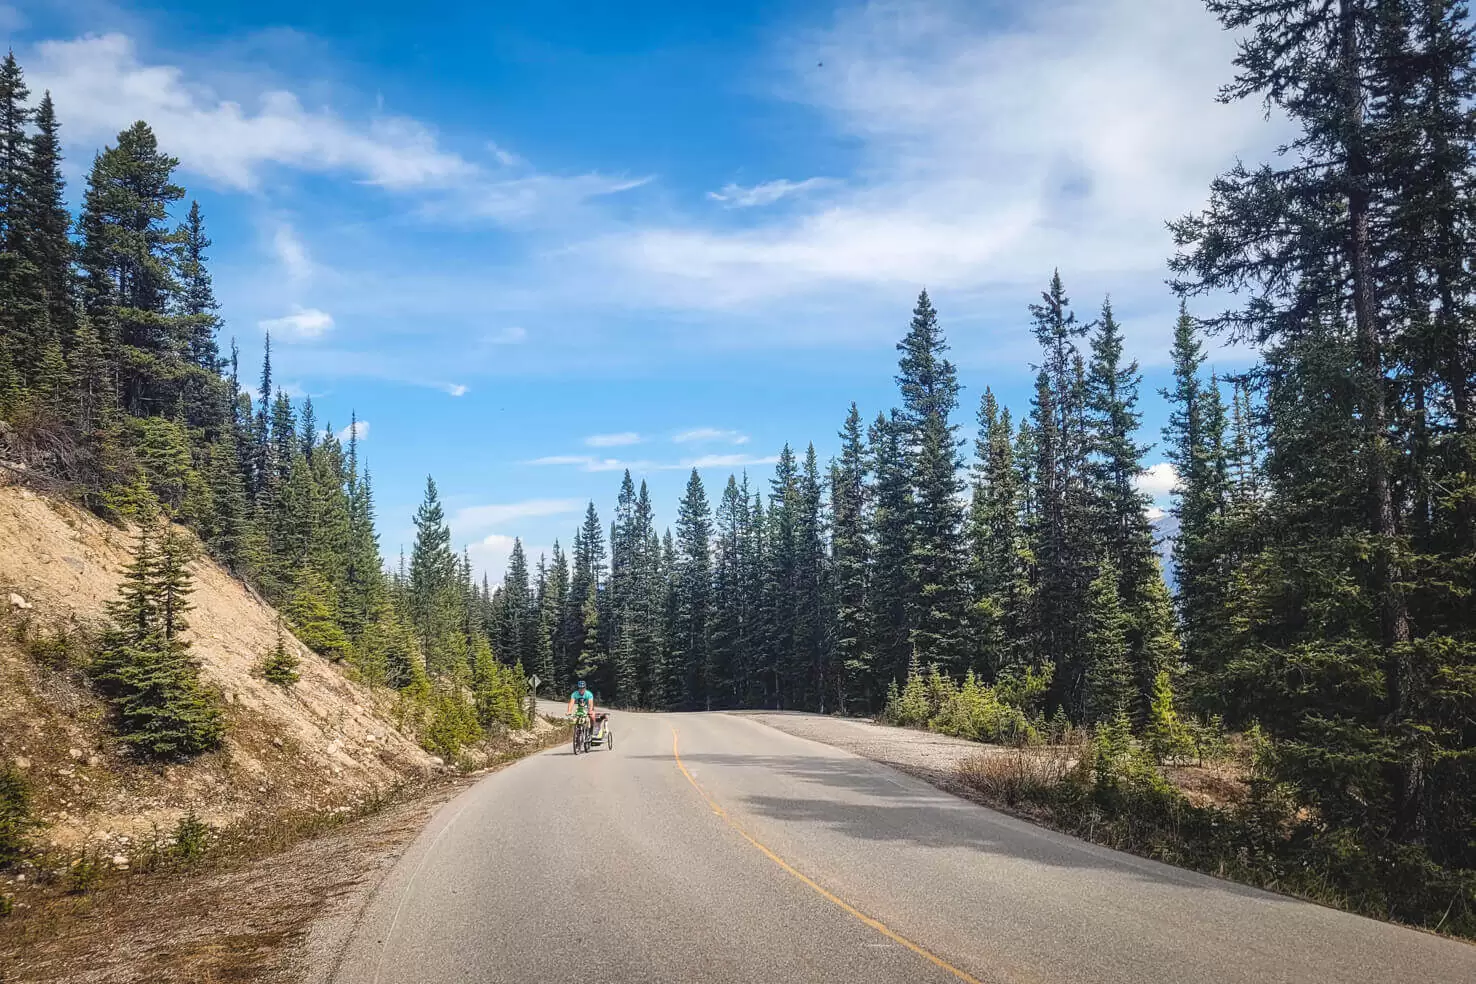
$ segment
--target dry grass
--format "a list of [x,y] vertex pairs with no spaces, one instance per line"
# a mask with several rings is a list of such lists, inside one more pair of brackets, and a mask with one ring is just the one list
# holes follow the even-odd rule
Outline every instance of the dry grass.
[[959,779],[970,789],[975,791],[992,804],[1002,804],[1013,808],[1039,801],[1043,795],[1069,778],[1081,761],[1083,742],[1078,739],[1063,743],[1013,749],[995,748],[965,760],[959,767]]

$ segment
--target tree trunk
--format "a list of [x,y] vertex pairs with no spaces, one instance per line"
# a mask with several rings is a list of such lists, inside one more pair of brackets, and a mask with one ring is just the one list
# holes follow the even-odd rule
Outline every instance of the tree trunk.
[[[1375,292],[1370,224],[1371,176],[1364,124],[1364,101],[1358,61],[1358,12],[1363,0],[1340,0],[1341,84],[1347,157],[1347,193],[1349,213],[1348,257],[1351,276],[1359,378],[1359,398],[1366,435],[1370,531],[1376,538],[1373,585],[1379,604],[1389,728],[1397,731],[1406,712],[1407,672],[1404,649],[1410,638],[1408,606],[1402,590],[1397,553],[1397,523],[1389,476],[1386,393],[1381,336]],[[1423,825],[1420,807],[1423,768],[1417,754],[1408,756],[1398,766],[1395,838],[1416,838]]]

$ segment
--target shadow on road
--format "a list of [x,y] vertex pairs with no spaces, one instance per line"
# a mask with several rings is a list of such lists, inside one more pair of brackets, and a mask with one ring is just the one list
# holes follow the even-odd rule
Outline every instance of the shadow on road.
[[[787,823],[823,825],[839,834],[862,841],[908,843],[931,849],[964,849],[1062,867],[1111,871],[1167,885],[1217,888],[1231,894],[1265,900],[1268,894],[1250,887],[1116,852],[1003,814],[936,789],[920,790],[891,776],[888,770],[864,760],[787,756],[698,753],[681,756],[688,766],[777,773],[835,791],[831,794],[805,798],[744,794],[732,805],[759,816]],[[722,802],[723,783],[707,792]],[[669,755],[643,757],[670,761]]]

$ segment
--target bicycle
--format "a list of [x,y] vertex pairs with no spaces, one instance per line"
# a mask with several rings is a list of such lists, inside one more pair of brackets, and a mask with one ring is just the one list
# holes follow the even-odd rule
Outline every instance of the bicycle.
[[587,753],[590,749],[590,736],[591,732],[589,714],[582,708],[575,713],[575,720],[573,742],[573,752],[577,755],[583,752]]

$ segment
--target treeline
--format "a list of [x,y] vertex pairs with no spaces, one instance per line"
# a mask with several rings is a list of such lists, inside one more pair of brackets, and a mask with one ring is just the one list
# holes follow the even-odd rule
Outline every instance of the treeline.
[[[379,549],[370,471],[360,457],[355,419],[339,434],[318,419],[309,398],[298,407],[274,382],[269,337],[255,399],[242,387],[235,345],[225,357],[216,343],[222,324],[208,269],[209,240],[198,201],[174,219],[186,193],[173,179],[179,161],[163,152],[146,122],[134,123],[92,161],[76,222],[66,207],[57,114],[48,93],[33,105],[13,53],[0,62],[0,412],[7,459],[57,480],[101,516],[141,523],[140,550],[115,614],[121,628],[93,669],[119,708],[125,736],[151,755],[185,754],[210,746],[220,733],[178,630],[185,624],[159,606],[189,594],[187,559],[175,534],[155,529],[159,516],[193,528],[214,557],[280,608],[297,638],[326,659],[345,662],[370,682],[400,689],[411,701],[417,728],[448,758],[486,726],[524,724],[525,682],[516,660],[496,661],[470,565],[451,550],[443,518],[420,516],[423,537],[409,572],[386,573]],[[131,725],[129,707],[141,701],[183,728],[181,740],[154,741]],[[263,654],[268,671],[287,684],[293,676],[279,654]],[[161,567],[159,543],[175,561]]]
[[[675,530],[658,533],[647,488],[624,475],[608,537],[593,503],[573,540],[572,561],[558,545],[532,585],[522,546],[515,544],[505,583],[491,598],[492,621],[527,662],[561,679],[586,676],[607,699],[630,706],[693,708],[760,707],[875,712],[912,663],[993,680],[1003,672],[1035,667],[1051,674],[1051,700],[1077,721],[1143,714],[1157,674],[1180,665],[1172,606],[1159,567],[1144,497],[1135,487],[1145,449],[1137,441],[1139,372],[1122,354],[1122,332],[1107,304],[1091,326],[1076,321],[1058,276],[1032,313],[1045,355],[1034,401],[1016,425],[987,389],[979,404],[973,461],[965,470],[954,415],[960,388],[938,317],[924,292],[899,350],[900,405],[867,424],[853,405],[841,432],[841,454],[822,467],[813,445],[801,457],[785,446],[767,488],[755,488],[748,476],[729,476],[714,505],[695,469],[679,506]],[[1217,390],[1190,357],[1188,368],[1197,408]],[[1224,439],[1211,454],[1228,455]]]

